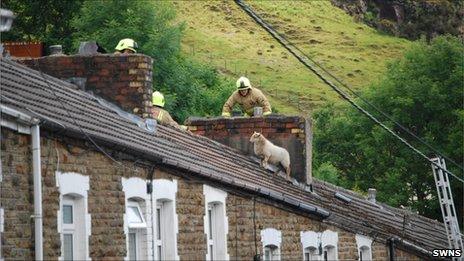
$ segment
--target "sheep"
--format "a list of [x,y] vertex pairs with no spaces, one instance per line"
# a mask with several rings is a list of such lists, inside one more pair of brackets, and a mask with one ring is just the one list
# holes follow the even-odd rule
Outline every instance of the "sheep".
[[285,149],[277,146],[265,138],[262,134],[258,132],[254,132],[249,141],[254,144],[254,152],[258,157],[262,158],[261,165],[262,167],[266,168],[269,162],[272,164],[280,163],[285,169],[287,175],[287,179],[290,179],[290,157],[288,151]]

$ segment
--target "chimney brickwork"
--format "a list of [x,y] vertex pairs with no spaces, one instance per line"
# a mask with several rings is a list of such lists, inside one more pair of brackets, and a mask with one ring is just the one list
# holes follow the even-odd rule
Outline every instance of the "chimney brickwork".
[[150,116],[152,107],[151,101],[152,89],[152,71],[153,61],[150,57],[140,54],[119,55],[107,54],[101,54],[92,56],[71,55],[69,56],[64,55],[50,56],[35,58],[18,59],[17,61],[35,70],[41,69],[43,73],[68,81],[75,83],[80,83],[80,88],[86,91],[91,91],[95,94],[107,100],[120,106],[125,110],[141,117],[146,118]]
[[191,132],[198,135],[202,135],[243,152],[247,155],[254,155],[253,145],[249,140],[254,131],[262,133],[266,138],[276,145],[287,149],[290,155],[291,161],[291,175],[300,182],[311,184],[311,146],[312,132],[309,120],[302,117],[294,116],[274,116],[245,118],[243,117],[229,118],[198,118],[192,117],[187,119],[185,123]]

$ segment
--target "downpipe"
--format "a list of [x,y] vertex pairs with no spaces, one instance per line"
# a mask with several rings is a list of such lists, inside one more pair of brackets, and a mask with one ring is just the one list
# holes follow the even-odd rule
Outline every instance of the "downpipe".
[[390,237],[392,238],[388,239],[389,253],[389,261],[394,261],[396,260],[395,253],[395,239],[394,237]]
[[34,215],[33,215],[35,226],[35,260],[43,260],[43,232],[42,199],[42,191],[41,168],[41,159],[40,136],[40,128],[38,124],[31,126],[32,149],[33,163],[32,170],[33,168],[34,204]]

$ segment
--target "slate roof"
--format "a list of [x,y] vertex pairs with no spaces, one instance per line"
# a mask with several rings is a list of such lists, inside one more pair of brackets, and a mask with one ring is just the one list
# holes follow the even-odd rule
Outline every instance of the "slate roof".
[[[380,203],[374,204],[353,192],[315,179],[313,183],[315,193],[311,193],[301,185],[293,184],[262,169],[256,161],[238,151],[202,136],[196,136],[168,127],[158,125],[155,135],[142,129],[132,122],[120,116],[110,109],[98,103],[95,97],[78,89],[73,85],[45,74],[47,81],[36,71],[6,59],[0,59],[1,94],[0,98],[1,104],[9,106],[43,120],[41,127],[70,137],[87,140],[86,134],[100,145],[121,149],[128,153],[160,162],[165,165],[185,170],[194,175],[216,181],[226,186],[238,188],[251,193],[256,193],[307,212],[321,219],[325,222],[355,233],[364,234],[384,242],[394,236],[398,244],[407,250],[426,252],[438,248],[447,248],[447,241],[444,227],[441,223],[404,210],[396,209]],[[348,204],[334,197],[336,191],[352,199]]]

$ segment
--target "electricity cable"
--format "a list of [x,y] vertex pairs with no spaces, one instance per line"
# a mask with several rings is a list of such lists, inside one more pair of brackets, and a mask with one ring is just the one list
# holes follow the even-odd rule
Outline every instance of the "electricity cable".
[[[75,118],[74,118],[66,107],[63,102],[53,89],[50,84],[48,80],[41,69],[39,60],[33,59],[34,62],[41,76],[47,85],[47,86],[50,92],[54,95],[56,99],[61,105],[64,110],[65,110],[69,117],[78,128],[84,135],[97,149],[114,162],[121,166],[125,166],[123,164],[115,159],[105,151],[87,134],[81,127],[77,122]],[[31,53],[28,47],[26,45],[26,49],[30,57],[32,57]],[[40,87],[40,83],[38,87],[45,91],[48,91]]]
[[[314,64],[320,69],[345,88],[352,94],[358,98],[392,122],[401,129],[437,154],[444,158],[463,171],[464,171],[464,168],[449,157],[448,157],[421,138],[416,135],[407,128],[405,127],[375,105],[364,98],[337,77],[323,67],[323,66],[313,59],[296,45],[289,41],[289,45],[290,45],[300,52],[304,56]],[[277,32],[279,36],[285,38],[284,35]]]
[[245,4],[240,0],[235,0],[236,3],[252,18],[262,27],[285,48],[298,60],[315,74],[326,84],[332,88],[336,92],[358,110],[399,140],[401,142],[417,154],[438,168],[454,177],[461,182],[464,183],[464,179],[457,176],[451,172],[445,169],[430,159],[423,153],[397,134],[385,125],[363,108],[351,99],[344,91],[340,89],[316,70],[313,66],[308,63],[289,46],[290,42],[286,38],[279,35],[276,30],[256,14],[250,7]]

